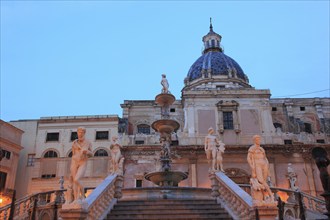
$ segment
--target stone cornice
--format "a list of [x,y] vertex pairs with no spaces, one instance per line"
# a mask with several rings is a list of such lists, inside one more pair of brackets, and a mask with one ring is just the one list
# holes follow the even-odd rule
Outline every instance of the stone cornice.
[[82,117],[78,116],[68,117],[53,117],[41,118],[39,121],[40,124],[61,123],[65,123],[69,122],[73,123],[82,122],[103,122],[110,121],[118,122],[119,120],[118,116],[114,116],[110,115],[112,116],[99,116],[94,117],[90,116]]
[[217,90],[200,90],[186,91],[182,91],[182,99],[189,98],[204,98],[217,97],[221,97],[222,99],[227,98],[265,98],[269,99],[271,94],[269,90],[258,90],[246,88],[241,88],[243,89],[237,89]]
[[[0,136],[0,141],[2,149],[6,149],[7,150],[13,152],[13,150],[14,148],[14,152],[18,154],[19,154],[19,153],[23,148],[23,147],[8,140],[4,138],[1,138]],[[12,149],[9,149],[7,148],[8,146],[12,148]]]
[[[330,154],[330,144],[305,144],[283,145],[275,145],[269,144],[271,145],[261,145],[265,150],[268,156],[278,154],[280,154],[285,157],[291,157],[295,153],[301,154],[304,159],[311,160],[312,158],[311,154],[311,150],[315,147],[322,147]],[[156,152],[160,151],[161,149],[160,145],[142,146],[133,145],[129,146],[125,146],[123,149],[124,155],[156,155]],[[196,156],[204,153],[204,145],[184,145],[182,146],[172,146],[170,151],[180,154],[186,155],[188,154],[192,156],[194,155]],[[250,145],[226,145],[225,154],[229,155],[230,154],[247,154]]]

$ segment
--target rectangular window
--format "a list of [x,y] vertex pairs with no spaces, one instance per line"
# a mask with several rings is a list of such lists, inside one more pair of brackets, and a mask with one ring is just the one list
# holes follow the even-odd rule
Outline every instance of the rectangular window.
[[175,112],[175,108],[171,108],[170,111],[171,112]]
[[225,89],[225,86],[223,85],[218,85],[217,84],[216,89],[219,90]]
[[179,145],[179,141],[177,140],[172,140],[171,142],[171,146],[178,146]]
[[316,143],[320,143],[324,144],[325,142],[325,140],[323,139],[320,139],[316,140]]
[[11,152],[10,152],[6,150],[2,150],[2,158],[5,158],[9,160],[11,156]]
[[71,132],[70,140],[73,141],[77,139],[78,139],[77,132]]
[[301,106],[303,107],[300,107],[300,111],[305,111],[305,107]]
[[272,107],[272,111],[277,111],[277,107]]
[[144,140],[139,140],[135,141],[135,144],[138,144],[136,145],[141,144],[139,145],[143,144],[144,144]]
[[150,134],[150,126],[145,124],[141,124],[137,126],[137,132],[139,133],[146,134]]
[[55,141],[59,141],[59,132],[50,132],[52,133],[47,133],[46,140],[46,142]]
[[28,166],[34,166],[35,160],[35,154],[28,154],[27,165]]
[[7,173],[3,172],[0,171],[0,191],[3,191],[5,189],[6,181]]
[[109,138],[109,131],[97,131],[96,134],[96,140],[108,140]]
[[142,180],[138,179],[136,179],[136,187],[138,188],[142,187]]
[[292,140],[284,140],[284,144],[291,145],[292,144]]
[[56,176],[56,174],[43,174],[41,177],[41,178],[46,179],[55,178]]
[[233,113],[231,112],[223,112],[223,123],[224,129],[234,129],[233,122]]

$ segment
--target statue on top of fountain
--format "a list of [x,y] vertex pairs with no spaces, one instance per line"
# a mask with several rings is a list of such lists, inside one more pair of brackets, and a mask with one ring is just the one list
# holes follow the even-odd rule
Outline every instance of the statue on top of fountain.
[[161,93],[170,93],[168,89],[169,88],[169,84],[166,78],[166,74],[162,74],[162,77],[161,84],[163,87]]

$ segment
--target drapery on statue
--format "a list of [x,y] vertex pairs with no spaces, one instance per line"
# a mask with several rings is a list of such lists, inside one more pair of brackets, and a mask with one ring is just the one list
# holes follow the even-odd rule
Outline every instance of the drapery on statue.
[[117,136],[113,136],[112,139],[112,141],[110,145],[111,164],[112,166],[112,174],[123,174],[123,162],[124,158],[122,157],[121,150],[122,146],[120,144]]
[[225,148],[225,144],[218,140],[216,136],[213,135],[214,131],[214,130],[211,126],[208,130],[208,134],[205,138],[204,148],[209,166],[209,171],[214,171],[219,170],[222,172],[224,172],[222,162],[222,155],[224,152]]
[[163,74],[162,75],[161,85],[163,86],[162,91],[162,93],[169,93],[168,87],[169,89],[169,84],[166,78],[166,76],[167,75]]
[[258,134],[253,137],[254,144],[249,148],[248,153],[247,160],[251,169],[251,176],[250,180],[251,188],[251,195],[253,199],[253,204],[257,206],[269,205],[270,204],[272,205],[277,203],[274,200],[274,196],[269,187],[267,183],[267,179],[269,175],[269,163],[264,149],[260,145],[261,138]]
[[87,167],[87,162],[88,158],[92,156],[91,145],[90,141],[86,140],[85,137],[86,129],[80,126],[77,130],[78,139],[74,140],[72,146],[72,157],[70,171],[70,182],[67,195],[66,203],[70,203],[83,200],[85,198],[84,191],[84,187],[82,184],[81,179],[84,175]]

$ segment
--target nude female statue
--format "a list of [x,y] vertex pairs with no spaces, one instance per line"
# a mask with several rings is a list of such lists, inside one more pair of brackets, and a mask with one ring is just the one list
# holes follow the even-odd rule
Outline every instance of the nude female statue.
[[112,137],[112,142],[110,146],[111,163],[112,165],[113,173],[116,173],[118,171],[119,167],[119,162],[122,156],[121,154],[121,150],[122,146],[119,143],[117,135]]

